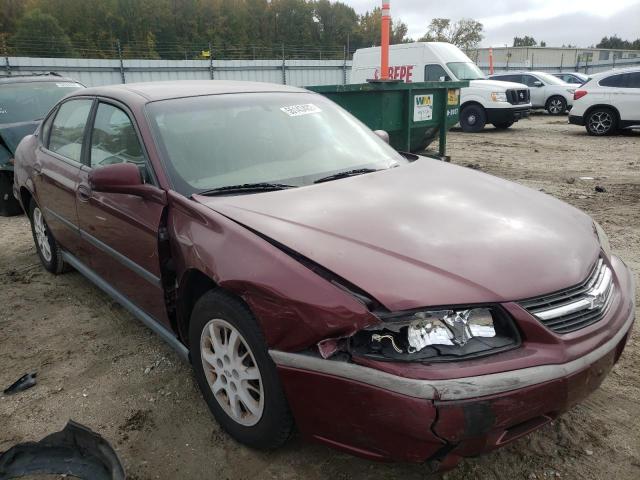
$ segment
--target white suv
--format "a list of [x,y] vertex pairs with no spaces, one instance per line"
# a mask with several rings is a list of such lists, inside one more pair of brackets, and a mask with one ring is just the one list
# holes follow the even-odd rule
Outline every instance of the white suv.
[[495,80],[514,82],[525,84],[530,88],[530,95],[532,108],[543,108],[553,115],[559,115],[563,114],[572,107],[574,91],[581,85],[577,84],[568,84],[548,73],[535,71],[528,71],[524,72],[506,72],[495,74],[488,78]]
[[584,126],[589,134],[599,136],[611,134],[619,129],[640,128],[640,67],[634,67],[595,74],[591,79],[574,93],[574,106],[569,117],[569,123]]

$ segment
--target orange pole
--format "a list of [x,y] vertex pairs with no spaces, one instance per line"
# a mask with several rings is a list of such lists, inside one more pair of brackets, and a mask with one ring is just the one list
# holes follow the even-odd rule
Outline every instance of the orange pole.
[[493,50],[490,46],[489,51],[489,74],[492,75],[494,74]]
[[381,73],[380,78],[383,80],[388,80],[389,76],[389,38],[391,18],[390,15],[390,0],[382,0],[381,46]]

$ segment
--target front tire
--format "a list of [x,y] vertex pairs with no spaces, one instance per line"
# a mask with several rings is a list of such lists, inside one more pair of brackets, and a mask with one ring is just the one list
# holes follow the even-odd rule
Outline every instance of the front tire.
[[479,105],[468,105],[461,110],[460,119],[460,124],[463,131],[469,133],[478,133],[485,127],[487,119],[484,108]]
[[548,99],[545,107],[549,114],[554,115],[560,115],[564,114],[567,110],[568,105],[566,99],[561,96],[553,96]]
[[205,294],[197,301],[192,314],[189,330],[190,353],[197,382],[205,400],[214,416],[223,429],[239,442],[254,448],[273,449],[282,445],[289,437],[293,427],[293,422],[275,365],[269,355],[262,333],[248,307],[240,300],[220,290],[213,290]]
[[8,217],[17,215],[23,212],[19,203],[13,195],[13,175],[9,172],[0,172],[0,216]]
[[38,255],[42,264],[47,271],[54,274],[60,274],[65,270],[65,266],[59,246],[50,231],[43,214],[36,202],[32,198],[29,208],[29,218],[31,222],[31,228],[34,241]]
[[612,134],[617,128],[617,118],[614,112],[610,109],[602,107],[603,108],[597,108],[593,110],[586,116],[585,123],[585,127],[589,135],[596,136],[604,136]]

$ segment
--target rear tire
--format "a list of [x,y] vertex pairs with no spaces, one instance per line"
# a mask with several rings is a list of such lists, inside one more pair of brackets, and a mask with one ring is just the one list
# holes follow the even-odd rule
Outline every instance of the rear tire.
[[516,122],[512,121],[508,121],[506,122],[501,122],[493,123],[494,127],[499,130],[504,130],[509,128]]
[[478,133],[485,127],[487,119],[484,108],[479,105],[468,105],[461,110],[460,117],[460,124],[463,131],[469,133]]
[[10,172],[0,172],[0,216],[8,217],[17,215],[23,212],[19,203],[15,198],[13,194],[13,174]]
[[568,105],[566,100],[564,97],[555,95],[549,98],[546,103],[545,108],[549,114],[554,115],[560,115],[564,114],[567,110]]
[[617,130],[617,116],[613,110],[605,107],[597,107],[588,114],[585,119],[585,127],[589,135],[596,136],[603,136],[610,135]]
[[42,212],[36,202],[32,198],[29,208],[29,218],[31,222],[31,228],[34,241],[38,255],[42,264],[47,271],[54,274],[59,274],[65,272],[65,264],[63,260],[59,246],[50,231]]
[[213,290],[206,293],[197,301],[191,316],[189,331],[189,342],[192,363],[200,390],[213,415],[224,430],[241,443],[258,449],[273,449],[282,445],[289,437],[293,428],[293,422],[276,367],[270,356],[261,331],[248,307],[240,300],[220,290]]

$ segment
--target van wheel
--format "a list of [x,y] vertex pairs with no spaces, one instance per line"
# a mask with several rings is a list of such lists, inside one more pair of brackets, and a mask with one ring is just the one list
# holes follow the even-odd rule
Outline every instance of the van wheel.
[[515,122],[511,121],[507,121],[505,122],[501,122],[493,123],[494,127],[497,129],[502,130],[510,128]]
[[589,135],[598,136],[604,136],[613,133],[617,127],[617,119],[615,113],[611,110],[607,108],[596,108],[590,112],[586,118],[585,127]]
[[0,216],[8,217],[20,214],[22,210],[19,203],[15,198],[13,194],[13,175],[9,172],[0,172]]
[[484,109],[478,105],[470,105],[463,108],[460,115],[460,124],[463,131],[470,133],[476,133],[481,131],[486,126],[486,115]]
[[565,98],[560,96],[554,96],[549,98],[547,102],[545,107],[549,114],[554,115],[561,115],[565,113],[567,109],[567,102]]
[[236,440],[251,447],[263,449],[272,449],[280,446],[288,439],[293,427],[293,421],[275,364],[269,355],[262,333],[248,307],[240,300],[220,290],[213,290],[206,293],[196,302],[189,327],[189,341],[191,358],[198,385],[209,408],[220,425]]

